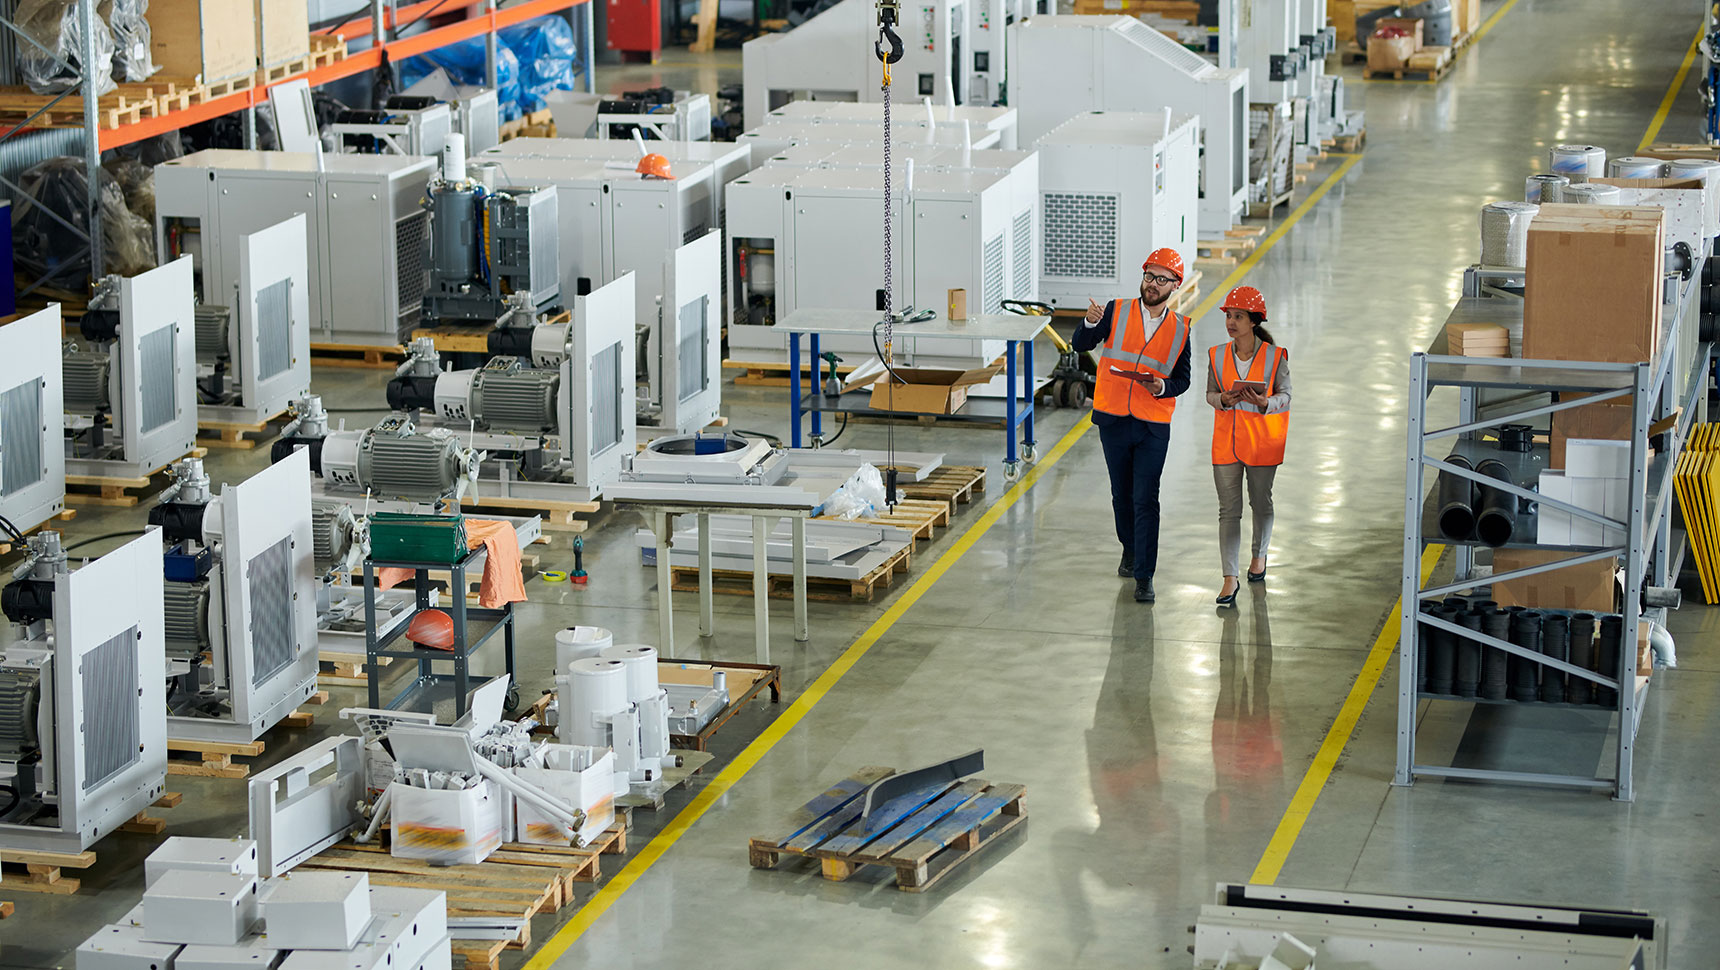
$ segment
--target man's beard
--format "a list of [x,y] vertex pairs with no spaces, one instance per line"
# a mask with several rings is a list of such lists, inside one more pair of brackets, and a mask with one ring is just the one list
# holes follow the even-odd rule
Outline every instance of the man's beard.
[[1143,303],[1148,307],[1155,308],[1164,304],[1169,298],[1171,292],[1166,292],[1164,296],[1155,300],[1151,295],[1151,291],[1147,288],[1142,288],[1141,294]]

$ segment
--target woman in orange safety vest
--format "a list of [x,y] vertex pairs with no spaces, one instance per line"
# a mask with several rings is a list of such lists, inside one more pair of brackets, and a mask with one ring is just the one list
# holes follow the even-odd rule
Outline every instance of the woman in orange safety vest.
[[1265,301],[1257,289],[1244,285],[1231,290],[1222,306],[1230,342],[1210,348],[1207,401],[1215,410],[1211,458],[1219,501],[1220,547],[1224,580],[1217,602],[1221,606],[1234,606],[1238,589],[1241,516],[1245,482],[1253,518],[1252,557],[1247,576],[1250,582],[1264,582],[1273,520],[1272,491],[1276,470],[1283,461],[1288,430],[1291,390],[1288,356],[1263,325],[1267,317]]

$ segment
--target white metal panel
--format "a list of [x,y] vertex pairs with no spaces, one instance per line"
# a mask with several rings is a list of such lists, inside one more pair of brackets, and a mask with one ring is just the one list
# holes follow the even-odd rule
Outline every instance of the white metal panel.
[[[310,391],[310,296],[306,236],[309,218],[301,213],[278,224],[240,237],[237,313],[239,326],[230,331],[229,340],[245,407],[258,421],[267,420]],[[275,316],[285,313],[285,334],[276,331],[282,324]],[[274,363],[284,350],[286,356],[284,369]],[[274,346],[277,341],[284,342],[284,347]]]
[[[801,191],[792,202],[796,242],[792,268],[795,302],[790,303],[778,295],[777,314],[779,319],[799,306],[856,309],[873,309],[876,305],[875,291],[883,284],[883,265],[881,200],[859,195],[824,195]],[[903,259],[906,237],[898,231],[894,286],[898,294],[912,294],[913,268],[912,259]],[[779,279],[784,275],[781,263],[783,245],[778,240]],[[904,207],[898,198],[896,210],[901,221]],[[839,244],[839,240],[849,240],[851,244]]]
[[322,200],[322,221],[326,239],[322,249],[329,257],[323,269],[326,279],[325,315],[330,329],[371,333],[380,343],[397,343],[399,305],[393,297],[396,290],[396,267],[387,260],[377,261],[375,255],[395,252],[395,219],[399,216],[390,199],[380,197],[373,180],[330,173],[326,177],[326,197]]
[[655,334],[656,352],[651,354],[653,396],[661,408],[660,426],[682,432],[695,432],[717,419],[721,397],[721,233],[714,230],[676,250],[665,269],[659,324]]
[[574,484],[584,488],[589,498],[595,498],[606,485],[618,479],[624,459],[635,453],[637,440],[636,408],[634,279],[630,273],[573,301],[573,352],[562,366],[562,380],[558,407],[564,412],[563,439],[571,442],[569,458],[574,462]]
[[121,352],[118,366],[110,374],[110,400],[120,402],[121,440],[126,463],[143,475],[182,456],[194,446],[197,430],[195,342],[194,337],[194,287],[191,257],[185,257],[121,281]]
[[[186,167],[180,170],[193,177],[202,177],[216,195],[210,208],[211,217],[202,224],[202,293],[204,301],[216,305],[232,305],[239,274],[238,252],[226,241],[276,225],[302,214],[307,219],[306,260],[311,292],[321,294],[326,286],[316,254],[323,228],[315,172],[287,173],[218,170],[212,180],[207,169]],[[180,215],[179,209],[158,208],[158,218]],[[321,310],[327,306],[320,295],[312,304]],[[319,328],[327,327],[327,320],[314,321]]]
[[[5,361],[4,376],[0,378],[0,513],[20,531],[28,531],[64,509],[64,448],[62,442],[63,387],[60,370],[62,333],[61,308],[57,303],[0,328],[0,360]],[[24,420],[33,412],[34,421]]]

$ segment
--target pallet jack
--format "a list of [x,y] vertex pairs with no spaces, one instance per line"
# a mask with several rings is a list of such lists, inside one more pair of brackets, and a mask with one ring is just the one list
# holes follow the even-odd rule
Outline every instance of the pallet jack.
[[[1058,362],[1049,379],[1035,403],[1075,408],[1085,407],[1092,396],[1097,374],[1097,364],[1089,353],[1076,352],[1052,326],[1045,329],[1059,353]],[[1055,308],[1043,302],[1006,299],[1000,303],[1005,311],[1019,315],[1050,316]]]

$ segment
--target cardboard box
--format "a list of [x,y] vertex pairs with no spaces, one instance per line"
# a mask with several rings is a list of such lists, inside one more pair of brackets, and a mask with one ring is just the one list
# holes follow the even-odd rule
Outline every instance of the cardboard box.
[[257,36],[257,49],[261,67],[266,69],[284,66],[307,57],[310,52],[308,6],[303,0],[255,0],[255,16]]
[[[1609,557],[1598,561],[1492,584],[1492,598],[1502,607],[1517,605],[1532,608],[1567,609],[1601,613],[1614,612],[1617,557]],[[1493,554],[1494,575],[1568,558],[1573,554],[1565,551],[1496,549]]]
[[1701,252],[1709,237],[1720,232],[1720,211],[1710,211],[1720,207],[1720,185],[1712,191],[1705,187],[1702,180],[1690,178],[1592,178],[1591,182],[1619,187],[1621,205],[1637,207],[1659,207],[1665,211],[1665,245],[1670,246],[1682,241]]
[[152,0],[146,16],[151,28],[151,51],[163,79],[175,78],[192,79],[197,83],[210,84],[256,74],[258,59],[255,0]]
[[963,371],[937,368],[895,368],[895,373],[908,383],[897,383],[887,373],[873,384],[870,404],[872,408],[905,412],[947,414],[956,412],[966,403],[969,387],[989,382],[1004,367],[1000,361],[987,366]]
[[1553,413],[1551,417],[1550,457],[1549,468],[1565,468],[1567,442],[1572,439],[1611,440],[1628,441],[1632,434],[1632,408],[1628,401],[1617,398]]
[[1357,18],[1382,8],[1399,6],[1399,0],[1329,0],[1327,7],[1328,20],[1335,29],[1337,40],[1341,43],[1356,42],[1358,38],[1357,31]]
[[1473,34],[1480,26],[1482,22],[1480,0],[1453,0],[1452,4],[1454,37],[1461,37],[1466,34]]
[[1374,28],[1376,32],[1387,27],[1396,27],[1404,29],[1413,37],[1416,50],[1421,50],[1425,43],[1424,22],[1421,18],[1383,18],[1375,23]]
[[1370,72],[1392,72],[1407,69],[1410,59],[1416,53],[1416,43],[1413,37],[1400,37],[1386,38],[1375,35],[1369,39],[1367,50],[1367,67]]
[[1647,621],[1639,621],[1637,644],[1637,665],[1636,674],[1640,677],[1648,677],[1652,675],[1653,669],[1653,658],[1650,638],[1651,624]]
[[948,300],[947,319],[952,321],[963,320],[967,319],[967,297],[966,290],[962,288],[953,288],[948,290]]
[[1544,204],[1528,231],[1522,355],[1527,359],[1632,362],[1655,360],[1660,335],[1663,249],[1665,212],[1660,208]]
[[544,744],[547,768],[516,767],[511,770],[520,780],[540,788],[583,812],[586,820],[578,831],[553,819],[523,799],[515,799],[517,840],[524,843],[565,846],[573,844],[585,845],[602,834],[613,823],[616,779],[613,750],[574,745]]

